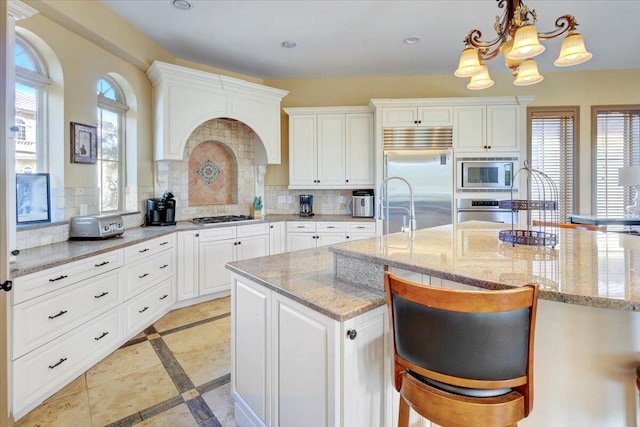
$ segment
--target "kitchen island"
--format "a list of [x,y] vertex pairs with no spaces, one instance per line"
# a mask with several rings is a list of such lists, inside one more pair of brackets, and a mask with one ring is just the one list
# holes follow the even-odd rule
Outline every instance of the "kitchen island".
[[[278,297],[297,298],[298,309],[323,316],[317,306],[340,304],[333,289],[340,289],[342,304],[350,306],[351,292],[369,291],[371,296],[382,295],[382,271],[389,269],[424,284],[461,288],[469,287],[495,289],[539,283],[541,288],[536,335],[535,362],[535,401],[532,414],[518,425],[525,426],[610,426],[635,425],[636,416],[635,367],[640,360],[640,280],[640,237],[628,235],[563,229],[559,230],[559,243],[556,249],[514,246],[498,242],[498,230],[505,226],[475,221],[457,225],[420,230],[413,235],[398,234],[332,246],[333,260],[323,251],[305,253],[305,263],[294,253],[229,264],[235,283],[250,284],[253,292],[267,290]],[[376,398],[383,398],[384,413],[371,424],[349,424],[337,414],[350,412],[344,397],[361,389],[357,384],[346,391],[341,383],[322,382],[329,392],[314,403],[316,408],[327,408],[327,395],[332,399],[329,414],[334,414],[307,425],[394,425],[392,408],[396,399],[391,390],[390,359],[386,326],[365,347],[373,354],[384,353],[382,395],[355,403],[377,412]],[[263,412],[270,425],[295,425],[277,415],[289,404],[278,399],[277,388],[283,378],[273,351],[276,341],[273,334],[287,332],[273,327],[274,314],[272,310],[270,327],[264,326],[264,381],[261,386],[264,393]],[[303,369],[308,360],[304,345],[292,345],[287,356],[295,375],[295,368]],[[339,344],[333,348],[334,378],[342,382],[347,366]],[[352,320],[384,308],[373,303],[367,313],[361,305],[347,320]],[[307,286],[316,295],[329,295],[328,299],[307,302],[303,294]],[[349,327],[344,327],[345,321],[335,319],[338,337],[348,339]],[[232,345],[234,364],[243,357],[243,349]],[[233,379],[236,402],[246,402]],[[285,324],[294,331],[297,316],[290,316]],[[232,335],[238,332],[239,322],[235,317]],[[370,366],[378,366],[379,360],[369,357]],[[307,387],[313,387],[313,381],[307,377]],[[252,411],[253,405],[242,409]],[[242,333],[255,334],[250,329]]]

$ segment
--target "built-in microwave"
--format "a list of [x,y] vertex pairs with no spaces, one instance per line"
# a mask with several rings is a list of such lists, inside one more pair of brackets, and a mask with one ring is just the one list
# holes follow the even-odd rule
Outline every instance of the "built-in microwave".
[[511,188],[514,170],[514,160],[466,160],[458,160],[457,164],[458,180],[457,179],[458,189],[462,190],[469,189],[507,189]]

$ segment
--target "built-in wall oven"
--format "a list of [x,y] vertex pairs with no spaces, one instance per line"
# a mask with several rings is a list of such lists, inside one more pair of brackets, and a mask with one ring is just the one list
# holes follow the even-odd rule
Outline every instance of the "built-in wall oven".
[[511,210],[499,208],[499,200],[481,199],[457,199],[457,221],[458,223],[466,221],[475,220],[503,223],[511,224],[514,220],[517,221],[517,219]]
[[514,170],[514,159],[502,160],[493,160],[473,158],[459,158],[457,162],[457,186],[459,190],[468,190],[507,189],[511,188]]

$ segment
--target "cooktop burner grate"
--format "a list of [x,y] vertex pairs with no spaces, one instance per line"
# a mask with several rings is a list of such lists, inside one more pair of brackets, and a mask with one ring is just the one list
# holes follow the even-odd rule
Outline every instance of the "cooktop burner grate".
[[249,220],[255,219],[251,216],[243,215],[225,215],[223,216],[199,217],[191,219],[192,223],[197,224],[207,224],[216,223],[233,222]]

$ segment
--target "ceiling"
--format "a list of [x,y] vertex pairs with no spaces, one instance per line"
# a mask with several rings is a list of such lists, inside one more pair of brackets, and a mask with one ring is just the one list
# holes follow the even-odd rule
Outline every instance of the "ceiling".
[[[483,39],[494,39],[493,22],[501,12],[495,0],[287,0],[187,0],[193,5],[190,10],[180,10],[174,7],[171,0],[100,0],[107,6],[176,57],[263,79],[276,78],[347,77],[451,74],[456,67],[465,35],[474,27],[483,33]],[[587,48],[595,56],[588,63],[562,69],[551,64],[558,54],[562,37],[543,42],[547,50],[536,59],[542,73],[553,70],[640,69],[640,53],[636,31],[637,19],[640,14],[640,0],[613,1],[577,0],[573,1],[529,0],[524,3],[538,14],[537,31],[546,32],[552,30],[556,18],[565,14],[573,14],[580,25],[578,29],[584,36]],[[490,72],[508,72],[500,56],[488,63]],[[419,36],[422,42],[411,45],[403,43],[404,38]],[[294,41],[298,46],[289,49],[281,47],[283,41]]]

